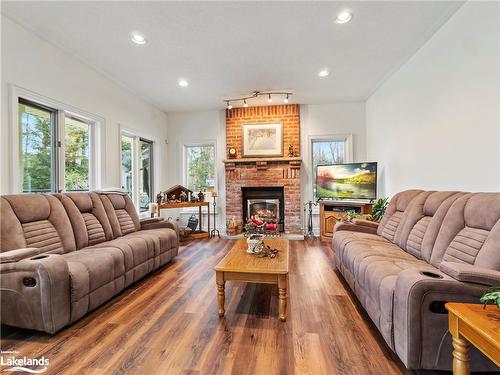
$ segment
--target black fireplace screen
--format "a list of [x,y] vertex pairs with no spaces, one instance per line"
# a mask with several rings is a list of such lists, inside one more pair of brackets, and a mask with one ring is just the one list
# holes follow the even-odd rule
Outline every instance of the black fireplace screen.
[[279,224],[280,231],[284,231],[285,222],[284,209],[284,192],[283,187],[243,187],[242,190],[243,218],[245,223],[252,219],[259,219],[268,223],[275,223]]

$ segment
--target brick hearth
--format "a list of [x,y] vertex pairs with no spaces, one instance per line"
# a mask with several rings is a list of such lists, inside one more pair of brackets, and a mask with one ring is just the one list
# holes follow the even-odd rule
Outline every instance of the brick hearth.
[[[226,182],[226,216],[227,220],[234,218],[237,222],[242,224],[242,187],[282,186],[284,190],[285,202],[285,231],[294,233],[301,229],[301,194],[300,159],[289,160],[277,158],[266,158],[258,159],[253,158],[250,162],[240,160],[233,164],[229,159],[226,164],[225,178]],[[226,111],[226,135],[227,147],[235,147],[239,158],[241,154],[241,128],[243,124],[283,123],[283,139],[284,157],[288,155],[288,145],[293,144],[295,150],[300,151],[300,114],[298,105],[276,105],[276,106],[237,108]]]

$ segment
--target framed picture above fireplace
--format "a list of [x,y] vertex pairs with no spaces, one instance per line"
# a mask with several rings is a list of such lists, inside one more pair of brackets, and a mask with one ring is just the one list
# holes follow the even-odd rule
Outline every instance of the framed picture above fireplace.
[[242,157],[264,157],[283,156],[283,127],[281,123],[273,123],[271,124],[246,124],[242,125]]

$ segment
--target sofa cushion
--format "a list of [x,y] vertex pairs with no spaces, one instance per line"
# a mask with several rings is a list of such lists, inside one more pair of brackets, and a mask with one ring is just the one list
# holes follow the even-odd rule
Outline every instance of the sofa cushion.
[[60,254],[76,250],[74,235],[67,213],[59,200],[53,196],[43,194],[20,194],[18,195],[9,195],[3,196],[0,200],[2,221],[0,242],[1,251],[5,251],[29,247],[38,248],[43,252]]
[[77,249],[79,249],[97,244],[112,239],[113,235],[111,227],[101,200],[96,193],[78,192],[80,193],[74,193],[56,194],[55,196],[60,200],[68,214],[74,232]]
[[140,230],[140,223],[139,218],[132,201],[127,194],[113,193],[99,193],[99,195],[103,204],[113,232],[113,238],[115,238]]
[[105,302],[124,288],[124,258],[122,252],[115,248],[87,248],[82,250],[69,253],[63,256],[67,262],[69,271],[70,279],[71,307],[71,321],[74,321],[93,309]]
[[344,230],[336,232],[333,238],[333,251],[335,252],[335,256],[340,262],[342,259],[345,247],[348,244],[355,241],[378,241],[385,242],[389,243],[389,241],[382,237],[378,235],[360,232],[349,231],[347,230]]
[[477,193],[475,194],[467,194],[456,200],[451,207],[445,217],[434,247],[430,261],[434,266],[439,267],[441,261],[447,261],[465,263],[495,270],[500,270],[500,193]]
[[395,238],[400,224],[404,218],[404,213],[415,197],[424,192],[421,190],[408,190],[396,194],[391,200],[377,230],[377,234],[392,242]]

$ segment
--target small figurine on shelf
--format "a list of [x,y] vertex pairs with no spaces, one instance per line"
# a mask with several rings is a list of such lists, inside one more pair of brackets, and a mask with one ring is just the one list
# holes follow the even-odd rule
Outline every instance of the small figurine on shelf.
[[293,144],[289,144],[288,151],[288,157],[294,157],[295,155],[294,147]]
[[181,202],[186,202],[187,200],[187,195],[185,191],[181,191],[180,195],[179,193],[179,198]]
[[200,192],[198,194],[198,198],[199,202],[204,202],[205,196],[203,192],[202,191],[201,189]]
[[197,196],[193,193],[191,196],[190,202],[191,201],[192,203],[196,203],[198,200]]
[[163,203],[163,196],[162,192],[161,192],[157,194],[156,197],[156,202],[159,206],[160,205]]

